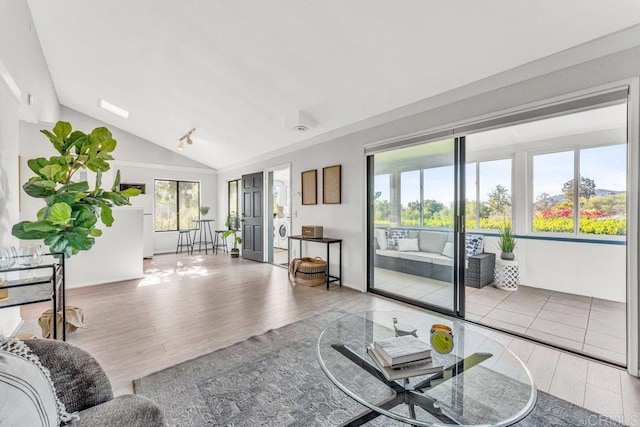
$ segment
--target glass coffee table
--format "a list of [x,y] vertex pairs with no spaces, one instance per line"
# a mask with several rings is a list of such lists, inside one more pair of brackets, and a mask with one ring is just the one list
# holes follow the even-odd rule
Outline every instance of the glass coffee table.
[[[321,333],[317,345],[317,356],[322,369],[331,381],[343,392],[370,410],[342,425],[346,426],[359,426],[381,415],[415,426],[465,425],[470,426],[507,426],[515,423],[528,415],[535,405],[537,394],[531,375],[523,363],[500,343],[480,332],[479,328],[465,322],[423,313],[380,311],[370,311],[346,316],[332,323]],[[431,327],[434,323],[444,324],[452,328],[453,338],[453,348],[450,353],[443,354],[432,351],[433,363],[444,367],[443,372],[404,380],[387,381],[367,354],[366,347],[374,341],[396,336],[393,324],[394,317],[401,324],[413,325],[420,340],[429,343]]]

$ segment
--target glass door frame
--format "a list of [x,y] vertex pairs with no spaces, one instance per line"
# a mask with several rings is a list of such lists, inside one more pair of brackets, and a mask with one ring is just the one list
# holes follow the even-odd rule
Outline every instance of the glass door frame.
[[454,220],[453,232],[454,236],[454,260],[452,280],[453,291],[452,298],[452,310],[433,304],[381,289],[377,289],[374,285],[375,263],[375,256],[376,250],[375,245],[374,206],[375,180],[374,153],[366,155],[367,193],[367,277],[366,287],[367,292],[377,294],[419,307],[454,317],[464,318],[465,314],[464,270],[465,262],[464,256],[465,240],[465,136],[448,137],[439,135],[439,138],[423,139],[419,142],[426,144],[444,139],[454,139],[454,153],[454,174],[452,178],[454,182],[454,210],[453,214]]

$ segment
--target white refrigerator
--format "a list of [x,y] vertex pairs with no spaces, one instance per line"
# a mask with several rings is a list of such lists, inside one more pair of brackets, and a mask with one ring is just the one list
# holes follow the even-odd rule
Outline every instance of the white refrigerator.
[[151,194],[140,194],[139,196],[133,197],[130,200],[132,206],[143,208],[143,258],[147,259],[153,257],[154,251],[154,231],[153,208],[153,200]]

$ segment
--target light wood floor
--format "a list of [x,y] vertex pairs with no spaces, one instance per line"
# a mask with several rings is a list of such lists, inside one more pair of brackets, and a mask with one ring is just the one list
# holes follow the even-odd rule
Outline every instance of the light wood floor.
[[[333,308],[353,312],[371,309],[392,309],[415,310],[409,306],[376,296],[333,285],[329,292],[323,287],[308,288],[291,284],[287,279],[287,270],[276,266],[237,259],[221,253],[217,255],[161,255],[145,262],[145,279],[68,290],[68,304],[84,308],[87,328],[70,336],[68,341],[90,352],[103,366],[113,385],[115,394],[132,393],[132,380],[267,331]],[[618,369],[488,330],[487,333],[508,347],[527,364],[539,389],[629,424],[637,422],[640,411],[640,381]],[[37,329],[36,320],[47,305],[22,306],[22,315],[26,322],[21,332]]]

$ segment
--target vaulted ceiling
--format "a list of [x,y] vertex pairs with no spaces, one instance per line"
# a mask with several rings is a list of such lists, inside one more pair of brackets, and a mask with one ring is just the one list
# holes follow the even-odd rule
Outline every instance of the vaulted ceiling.
[[[482,0],[437,1],[433,0],[232,0],[191,0],[179,1],[135,0],[28,0],[32,15],[60,102],[64,105],[175,151],[180,137],[194,126],[193,145],[187,145],[181,154],[217,169],[317,137],[345,126],[532,61],[640,23],[640,2],[636,0]],[[304,133],[285,128],[285,118],[301,110],[313,118],[317,125]],[[98,108],[98,97],[131,112],[126,120]]]

